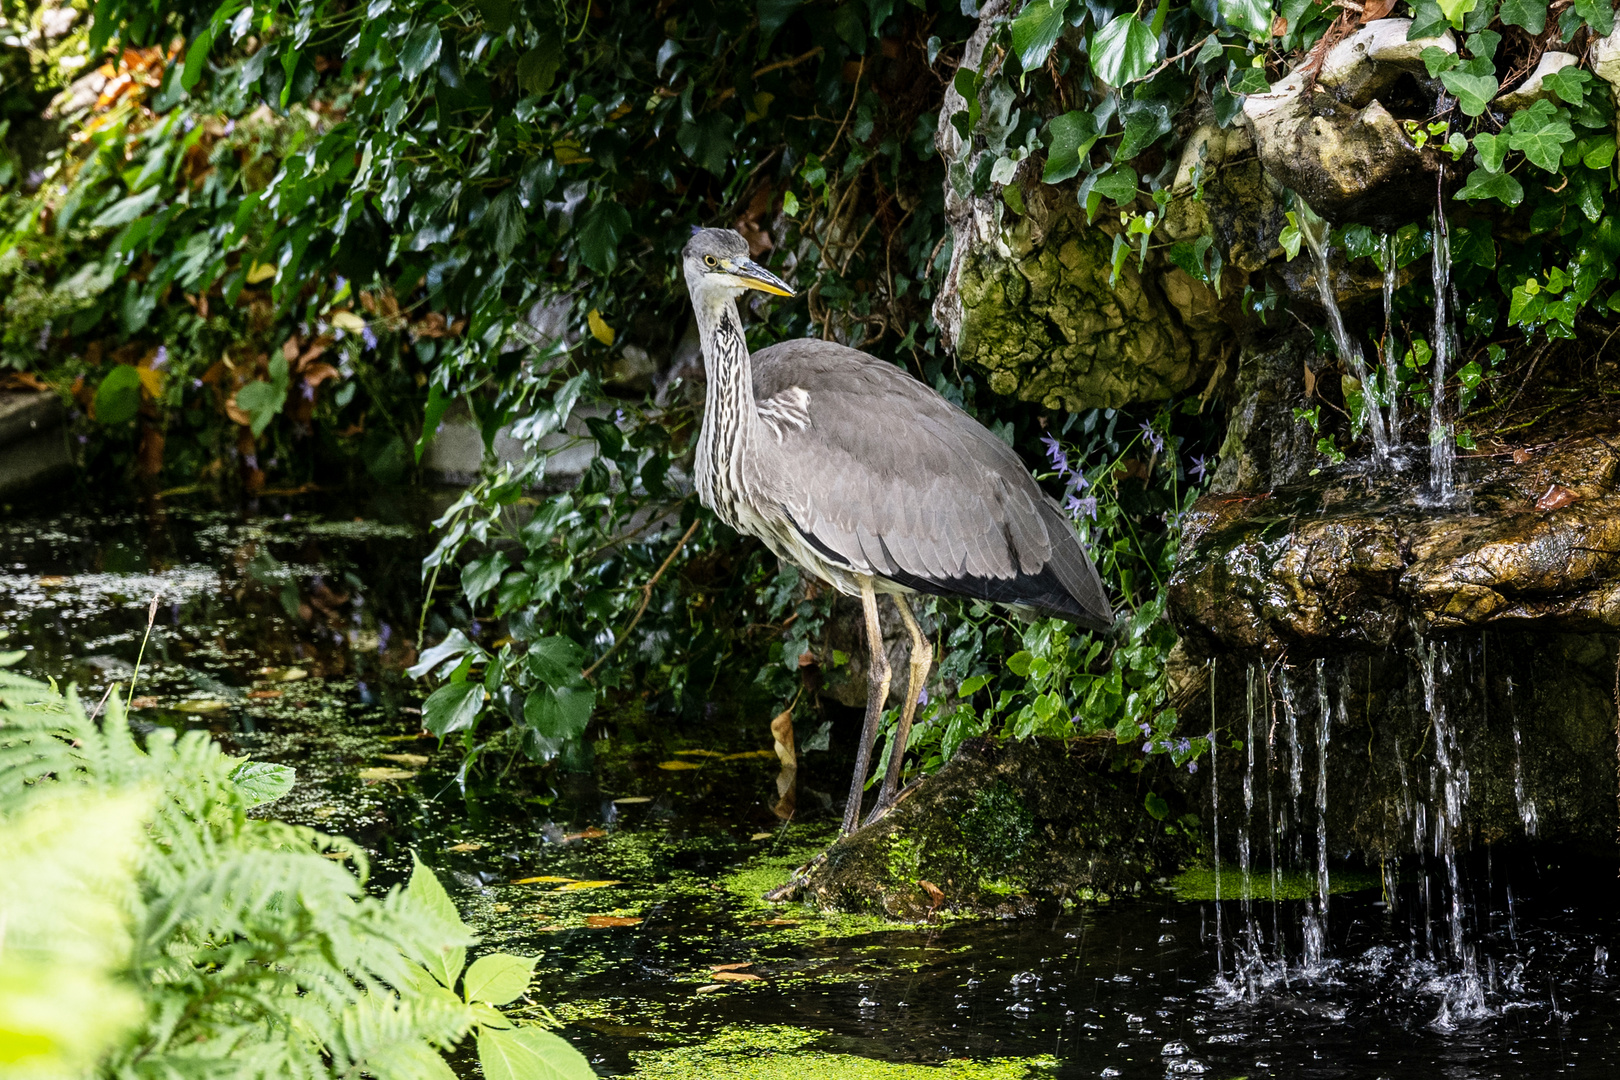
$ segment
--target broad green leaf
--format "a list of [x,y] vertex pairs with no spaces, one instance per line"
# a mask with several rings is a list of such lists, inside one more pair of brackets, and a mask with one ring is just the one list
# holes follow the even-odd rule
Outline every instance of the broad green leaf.
[[1236,70],[1228,80],[1229,87],[1232,93],[1243,95],[1268,93],[1271,87],[1263,68],[1255,67],[1244,67]]
[[1477,117],[1483,114],[1491,100],[1499,90],[1495,77],[1470,74],[1459,70],[1450,70],[1441,75],[1442,84],[1458,98],[1459,104],[1465,114],[1471,117]]
[[1116,162],[1128,161],[1152,145],[1162,136],[1172,130],[1169,105],[1162,101],[1152,101],[1140,104],[1126,113],[1123,119],[1123,134],[1114,156]]
[[200,78],[215,39],[214,25],[211,21],[192,41],[187,49],[184,65],[180,78],[182,87],[188,92],[194,88]]
[[492,199],[485,213],[484,226],[490,235],[495,253],[502,259],[507,259],[528,231],[528,223],[519,202],[516,187],[505,190]]
[[554,636],[537,639],[528,647],[527,662],[531,674],[536,678],[552,686],[566,686],[579,682],[583,663],[583,652],[575,642],[565,637]]
[[1477,4],[1478,0],[1438,0],[1438,5],[1442,13],[1454,28],[1461,28],[1463,17],[1473,10]]
[[290,766],[244,759],[230,772],[230,778],[251,808],[279,799],[288,793],[295,784],[296,771]]
[[466,681],[448,683],[437,690],[424,701],[422,708],[423,727],[435,735],[442,737],[453,732],[472,728],[483,705],[484,689],[481,683]]
[[1145,797],[1144,804],[1145,809],[1149,816],[1156,820],[1162,821],[1168,816],[1169,810],[1168,804],[1164,798],[1152,792],[1148,792]]
[[564,48],[561,36],[554,31],[549,30],[542,35],[538,44],[524,53],[519,59],[516,70],[516,76],[520,86],[528,95],[543,95],[551,90],[564,57]]
[[155,185],[138,194],[131,195],[114,203],[102,211],[89,225],[93,228],[110,228],[126,224],[141,216],[157,202],[163,190],[162,185]]
[[1134,168],[1127,166],[1120,166],[1112,171],[1099,177],[1093,186],[1092,190],[1110,199],[1118,205],[1124,206],[1133,202],[1137,196],[1138,176]]
[[1543,77],[1542,85],[1559,99],[1571,105],[1577,106],[1581,104],[1586,92],[1586,87],[1593,77],[1590,72],[1571,66],[1567,66]]
[[1529,161],[1548,172],[1558,172],[1564,144],[1574,140],[1574,132],[1566,121],[1559,117],[1551,103],[1544,99],[1534,103],[1531,107],[1516,113],[1510,121],[1507,133],[1509,145],[1512,149],[1523,152]]
[[1057,183],[1069,180],[1077,174],[1086,156],[1101,135],[1094,114],[1088,111],[1074,110],[1053,118],[1047,126],[1048,154],[1042,178],[1045,183]]
[[505,1005],[523,994],[531,980],[538,958],[524,958],[505,953],[496,953],[482,956],[468,967],[463,984],[465,998],[468,1002],[481,1001],[496,1006]]
[[706,113],[692,121],[681,124],[676,133],[676,143],[684,154],[694,162],[717,176],[725,176],[731,164],[731,155],[734,144],[734,122],[723,112],[718,110]]
[[279,391],[270,383],[260,380],[255,380],[242,387],[235,396],[235,405],[249,416],[252,430],[255,437],[262,435],[273,419],[283,408],[286,396],[285,386]]
[[1037,69],[1043,64],[1064,27],[1070,0],[1030,0],[1012,23],[1010,29],[1013,51],[1018,54],[1022,68],[1026,71]]
[[594,707],[595,689],[588,687],[548,687],[531,691],[525,699],[524,714],[526,723],[541,737],[558,740],[574,739],[585,731]]
[[559,1036],[538,1027],[523,1027],[509,1030],[480,1029],[477,1038],[478,1057],[486,1080],[598,1080],[586,1058]]
[[108,426],[126,423],[134,419],[139,411],[141,384],[139,370],[133,365],[121,364],[112,368],[98,386],[94,401],[95,417],[97,423]]
[[1272,4],[1267,0],[1219,0],[1218,7],[1220,15],[1229,25],[1246,33],[1253,41],[1262,42],[1269,40],[1273,21]]
[[1516,207],[1522,202],[1524,193],[1519,181],[1506,172],[1492,172],[1481,167],[1471,172],[1465,185],[1457,194],[1457,198],[1468,200],[1495,199],[1510,207]]
[[414,28],[401,48],[399,55],[403,76],[408,81],[415,81],[438,59],[442,45],[441,33],[437,24],[431,23]]
[[1421,58],[1425,65],[1428,74],[1432,79],[1458,66],[1461,58],[1455,51],[1433,46],[1422,49]]
[[442,926],[443,943],[425,955],[415,957],[445,989],[453,990],[465,964],[465,945],[473,936],[435,874],[413,852],[413,869],[402,897],[404,904]]
[[1020,650],[1008,658],[1006,662],[1007,668],[1019,677],[1027,677],[1031,669],[1034,659],[1033,655],[1027,650]]
[[1505,156],[1508,151],[1508,139],[1504,136],[1482,132],[1473,136],[1473,142],[1478,154],[1478,158],[1482,167],[1493,173],[1501,171]]
[[1615,15],[1612,0],[1575,0],[1574,9],[1598,37],[1606,37],[1615,31]]
[[[1540,35],[1545,28],[1548,5],[1546,0],[1501,0],[1498,15],[1504,25],[1520,26],[1533,35]],[[1447,0],[1441,0],[1443,9]]]
[[470,605],[476,605],[483,596],[495,588],[511,563],[504,551],[495,551],[482,558],[470,562],[462,568],[461,579],[463,593]]
[[1120,87],[1147,74],[1157,56],[1157,41],[1148,25],[1131,13],[1117,15],[1106,27],[1093,36],[1090,47],[1093,69],[1097,76],[1110,86]]
[[586,212],[579,225],[577,242],[582,262],[591,270],[603,276],[613,273],[618,261],[618,244],[631,228],[630,214],[624,207],[613,201],[603,201]]
[[469,652],[484,656],[483,650],[460,630],[455,628],[440,643],[423,651],[417,664],[409,668],[406,673],[413,679],[423,678],[433,673],[448,661],[457,660]]

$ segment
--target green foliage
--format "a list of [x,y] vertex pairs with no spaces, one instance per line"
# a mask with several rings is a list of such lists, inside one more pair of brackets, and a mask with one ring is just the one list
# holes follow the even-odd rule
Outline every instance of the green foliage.
[[440,1054],[473,1033],[487,1076],[583,1080],[594,1075],[583,1057],[548,1030],[515,1026],[496,1009],[525,993],[536,961],[502,954],[482,956],[460,977],[472,935],[432,872],[418,862],[407,887],[378,898],[365,893],[365,853],[347,841],[250,813],[291,789],[292,769],[228,757],[207,733],[154,729],[138,747],[117,694],[110,695],[102,721],[88,717],[76,695],[0,671],[0,916],[7,928],[7,947],[0,959],[0,1057],[14,1076],[420,1077],[435,1080],[453,1075]]

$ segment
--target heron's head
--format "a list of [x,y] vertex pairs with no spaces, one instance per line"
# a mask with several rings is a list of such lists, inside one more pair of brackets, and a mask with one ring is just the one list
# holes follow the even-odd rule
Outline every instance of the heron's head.
[[793,296],[793,290],[775,275],[751,259],[746,239],[732,229],[696,229],[683,250],[683,265],[688,287],[694,303],[701,304],[710,298],[733,299],[750,289],[781,296]]

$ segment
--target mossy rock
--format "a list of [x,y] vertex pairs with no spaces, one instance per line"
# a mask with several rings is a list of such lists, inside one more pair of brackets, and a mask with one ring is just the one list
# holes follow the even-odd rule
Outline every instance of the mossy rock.
[[[1156,762],[1140,772],[1110,767],[1118,750],[1106,745],[1038,739],[1005,743],[983,738],[964,745],[944,769],[918,783],[888,816],[833,845],[802,877],[798,897],[821,906],[907,919],[946,915],[1009,917],[1030,914],[1046,906],[1132,895],[1180,867],[1199,847],[1197,824]],[[1160,796],[1153,805],[1166,816],[1155,819],[1145,808],[1150,794]]]

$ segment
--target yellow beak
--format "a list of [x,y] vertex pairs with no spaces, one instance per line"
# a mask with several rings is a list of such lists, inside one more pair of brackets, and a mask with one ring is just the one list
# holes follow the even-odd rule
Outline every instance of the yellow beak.
[[788,297],[794,296],[793,290],[779,278],[751,259],[743,258],[732,262],[727,267],[730,273],[744,283],[747,287],[770,294]]

